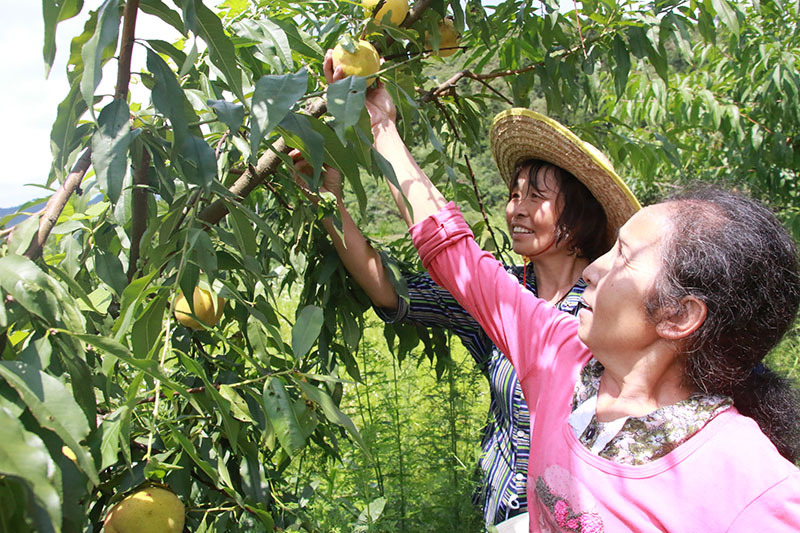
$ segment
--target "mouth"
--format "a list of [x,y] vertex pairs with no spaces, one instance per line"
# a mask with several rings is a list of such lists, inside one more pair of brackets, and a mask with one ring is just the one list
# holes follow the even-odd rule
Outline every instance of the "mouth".
[[523,227],[517,226],[513,226],[512,225],[511,230],[512,235],[534,234],[534,231],[528,229]]
[[584,310],[593,311],[593,309],[581,296],[581,298],[578,303],[578,310]]

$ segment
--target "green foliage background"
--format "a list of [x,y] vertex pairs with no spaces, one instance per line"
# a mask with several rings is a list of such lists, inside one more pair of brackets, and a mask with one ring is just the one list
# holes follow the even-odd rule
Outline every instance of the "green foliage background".
[[[110,506],[143,483],[166,483],[186,502],[189,531],[396,531],[481,529],[470,503],[478,437],[486,408],[485,385],[456,341],[441,333],[377,324],[364,294],[351,284],[317,221],[334,211],[328,198],[313,206],[295,184],[286,153],[298,147],[319,173],[324,162],[343,170],[350,204],[371,237],[395,259],[390,271],[419,268],[381,183],[393,173],[373,150],[362,105],[366,82],[352,78],[326,88],[320,76],[323,53],[345,35],[365,35],[387,59],[382,77],[398,104],[402,134],[438,185],[464,208],[482,245],[506,255],[500,212],[504,199],[488,150],[486,133],[493,114],[514,104],[545,111],[603,150],[645,204],[686,181],[723,181],[750,192],[774,207],[796,236],[800,236],[797,172],[800,165],[799,38],[797,3],[706,0],[639,2],[584,1],[581,6],[511,0],[492,4],[420,0],[401,27],[381,27],[352,2],[106,0],[93,12],[80,0],[43,0],[45,65],[64,54],[71,86],[53,123],[49,205],[3,235],[0,247],[0,531],[97,531]],[[228,300],[222,322],[196,332],[177,324],[172,313],[176,293],[210,288]],[[430,55],[441,16],[453,15],[464,49],[445,61]],[[136,17],[158,17],[183,35],[177,42],[136,39]],[[798,340],[795,331],[771,357],[774,365],[796,376]],[[55,50],[58,22],[75,17],[85,21],[69,50]],[[130,51],[147,57],[145,71],[130,73]],[[115,95],[98,94],[99,80],[117,77]],[[131,73],[148,95],[140,101],[129,95]]]

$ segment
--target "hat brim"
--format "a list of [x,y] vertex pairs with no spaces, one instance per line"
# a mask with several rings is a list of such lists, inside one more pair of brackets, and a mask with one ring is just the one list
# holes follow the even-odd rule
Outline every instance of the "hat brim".
[[592,145],[583,141],[559,122],[527,108],[514,108],[498,113],[493,122],[490,135],[491,149],[502,178],[509,185],[519,164],[529,159],[538,159],[555,165],[569,172],[584,184],[603,207],[607,218],[606,239],[609,246],[613,245],[619,229],[641,206],[632,192],[614,170],[610,162]]

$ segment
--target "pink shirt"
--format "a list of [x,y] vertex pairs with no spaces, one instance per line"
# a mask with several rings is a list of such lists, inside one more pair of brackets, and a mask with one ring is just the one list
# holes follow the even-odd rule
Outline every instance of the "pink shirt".
[[458,209],[451,203],[441,211],[411,228],[412,237],[424,264],[434,280],[449,291],[479,323],[516,368],[531,414],[531,451],[527,487],[530,516],[530,531],[556,532],[649,531],[702,532],[733,531],[800,532],[800,470],[783,458],[755,422],[732,408],[713,418],[706,426],[668,455],[641,466],[621,465],[592,454],[576,438],[567,421],[571,411],[572,392],[581,369],[592,356],[577,336],[577,319],[556,309],[519,287],[492,255],[479,249]]

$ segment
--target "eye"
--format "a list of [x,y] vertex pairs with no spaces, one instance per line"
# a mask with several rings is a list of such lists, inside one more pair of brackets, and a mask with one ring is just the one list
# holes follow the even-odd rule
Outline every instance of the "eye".
[[621,259],[624,264],[628,264],[628,257],[626,256],[621,243],[620,241],[617,241],[616,246],[617,252],[617,256]]

